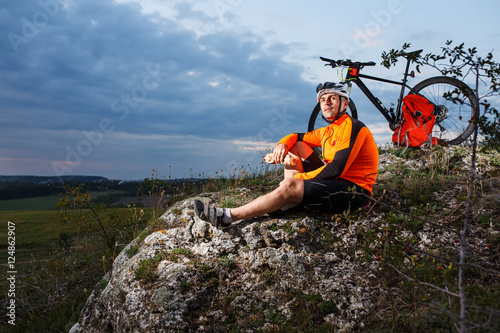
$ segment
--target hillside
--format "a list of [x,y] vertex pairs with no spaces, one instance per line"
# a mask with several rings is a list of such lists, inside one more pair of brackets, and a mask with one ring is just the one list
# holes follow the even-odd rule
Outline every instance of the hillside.
[[[458,289],[460,228],[464,220],[470,157],[467,147],[435,148],[428,152],[412,151],[401,157],[400,151],[382,152],[372,206],[362,211],[338,215],[323,215],[304,209],[278,217],[265,216],[239,222],[224,230],[217,229],[196,217],[191,206],[194,198],[224,206],[241,205],[276,185],[277,179],[260,184],[248,183],[246,187],[236,186],[227,190],[196,195],[177,202],[145,233],[127,246],[116,259],[112,268],[90,296],[77,324],[70,332],[266,332],[270,331],[335,332],[367,331],[454,332],[460,301],[453,295]],[[473,203],[473,217],[467,240],[467,265],[465,269],[469,326],[482,324],[481,332],[493,332],[499,330],[500,260],[500,210],[498,188],[500,181],[500,161],[498,153],[483,152],[479,155]]]

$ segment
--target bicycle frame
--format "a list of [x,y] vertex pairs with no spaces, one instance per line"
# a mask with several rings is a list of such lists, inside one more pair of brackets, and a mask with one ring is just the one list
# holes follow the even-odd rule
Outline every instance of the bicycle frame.
[[[408,85],[407,86],[408,76],[414,77],[414,72],[408,73],[411,59],[407,59],[407,63],[402,82],[395,81],[373,76],[371,76],[359,73],[361,66],[357,65],[349,67],[348,73],[345,80],[348,84],[349,93],[353,82],[354,82],[386,119],[389,123],[391,129],[395,130],[399,124],[401,117],[401,113],[402,101],[404,94],[406,88],[410,89],[410,93],[414,88]],[[361,78],[402,86],[395,113],[391,102],[391,106],[388,110],[378,98],[373,95],[373,94],[361,79]]]

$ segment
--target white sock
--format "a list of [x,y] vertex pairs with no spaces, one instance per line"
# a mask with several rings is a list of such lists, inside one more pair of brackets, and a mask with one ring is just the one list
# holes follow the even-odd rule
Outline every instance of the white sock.
[[283,206],[281,208],[282,211],[286,211],[286,210],[290,209],[299,205],[298,203],[290,203],[286,204]]
[[230,209],[228,208],[224,208],[223,211],[223,222],[226,223],[232,223],[233,221],[231,215]]

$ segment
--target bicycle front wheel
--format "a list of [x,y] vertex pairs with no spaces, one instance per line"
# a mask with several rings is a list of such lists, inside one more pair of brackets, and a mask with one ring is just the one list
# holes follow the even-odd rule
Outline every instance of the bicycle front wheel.
[[426,98],[435,105],[434,113],[436,117],[436,123],[433,129],[432,136],[445,141],[450,145],[458,145],[467,139],[474,132],[475,122],[479,116],[479,103],[472,89],[461,81],[450,77],[441,76],[443,77],[432,77],[421,82],[413,88],[413,92],[421,95]]
[[[318,102],[312,112],[309,120],[308,129],[309,132],[315,130],[315,129],[328,126],[328,122],[323,119],[321,110],[320,105]],[[353,118],[357,119],[358,115],[357,116],[357,111],[354,102],[350,99],[348,106],[348,112]]]

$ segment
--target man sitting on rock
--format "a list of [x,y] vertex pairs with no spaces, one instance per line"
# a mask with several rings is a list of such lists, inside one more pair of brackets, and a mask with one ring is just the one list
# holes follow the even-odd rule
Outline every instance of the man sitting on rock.
[[[234,208],[218,208],[205,204],[198,200],[194,200],[194,208],[197,216],[218,226],[228,226],[234,221],[250,218],[300,205],[327,212],[337,213],[349,210],[355,210],[369,203],[365,195],[371,196],[377,175],[378,161],[378,149],[370,131],[363,123],[349,116],[346,111],[350,100],[344,84],[325,82],[316,88],[317,100],[320,104],[323,117],[330,125],[310,132],[289,134],[280,140],[272,153],[265,156],[267,163],[285,163],[284,179],[276,189],[240,207]],[[311,147],[322,147],[323,159],[322,161]]]

